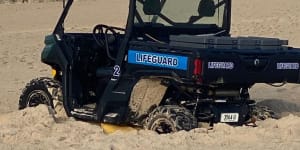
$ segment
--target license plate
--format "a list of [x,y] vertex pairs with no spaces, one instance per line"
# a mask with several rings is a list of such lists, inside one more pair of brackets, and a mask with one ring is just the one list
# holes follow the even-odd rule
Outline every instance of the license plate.
[[238,122],[239,116],[239,114],[237,113],[221,113],[221,120],[219,121],[226,123],[234,122]]

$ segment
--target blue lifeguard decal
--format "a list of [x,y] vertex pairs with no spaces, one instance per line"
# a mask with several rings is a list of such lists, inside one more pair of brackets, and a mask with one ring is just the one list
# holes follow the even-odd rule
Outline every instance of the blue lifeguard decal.
[[172,55],[160,53],[152,53],[143,51],[129,50],[128,53],[128,63],[143,65],[154,66],[156,67],[167,68],[182,70],[187,70],[188,57],[182,56]]

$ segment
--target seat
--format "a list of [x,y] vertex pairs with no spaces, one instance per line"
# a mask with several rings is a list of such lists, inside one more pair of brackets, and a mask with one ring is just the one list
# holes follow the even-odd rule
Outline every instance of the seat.
[[113,75],[113,67],[100,67],[102,68],[97,68],[96,73],[96,77],[102,78],[105,77],[109,77]]

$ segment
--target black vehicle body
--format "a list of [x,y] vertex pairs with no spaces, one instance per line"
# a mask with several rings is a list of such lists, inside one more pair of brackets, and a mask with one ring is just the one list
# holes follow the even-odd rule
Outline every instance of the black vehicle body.
[[[223,0],[214,5],[215,9],[224,5],[226,10],[223,15],[225,21],[222,23],[222,27],[204,27],[191,24],[192,28],[177,28],[181,25],[164,16],[156,10],[144,8],[144,12],[162,17],[173,26],[161,26],[160,24],[136,23],[135,19],[140,20],[136,8],[137,3],[146,5],[147,1],[137,0],[130,0],[129,13],[126,29],[99,25],[98,30],[104,29],[99,33],[64,33],[63,24],[73,0],[68,0],[61,16],[53,33],[45,38],[45,47],[42,53],[42,61],[50,66],[58,72],[54,78],[62,83],[63,99],[64,107],[68,115],[82,119],[119,124],[134,124],[141,125],[147,114],[142,117],[136,117],[136,112],[132,112],[129,106],[132,91],[137,82],[143,78],[161,78],[161,84],[168,88],[158,105],[179,105],[191,111],[198,121],[220,122],[222,113],[238,113],[239,118],[237,124],[242,124],[251,117],[251,111],[256,102],[249,98],[248,89],[256,83],[299,83],[299,73],[300,49],[287,47],[287,41],[270,38],[248,37],[230,37],[231,0]],[[212,14],[208,11],[202,16],[192,16],[190,22]],[[102,46],[95,40],[95,36],[105,39]],[[96,106],[91,109],[85,106],[94,102]],[[125,32],[123,33],[115,33],[110,30]]]

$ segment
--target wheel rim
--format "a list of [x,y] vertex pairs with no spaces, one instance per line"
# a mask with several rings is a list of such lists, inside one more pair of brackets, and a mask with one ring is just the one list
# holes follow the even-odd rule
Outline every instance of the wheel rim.
[[154,121],[151,127],[151,130],[156,132],[160,134],[168,133],[172,133],[176,131],[176,130],[173,123],[171,121],[164,118],[160,118],[162,119],[156,119],[158,120]]
[[32,91],[29,95],[27,99],[27,103],[28,101],[27,106],[30,107],[34,107],[40,104],[43,104],[50,105],[50,99],[48,95],[44,91],[40,90],[34,90],[36,91]]

